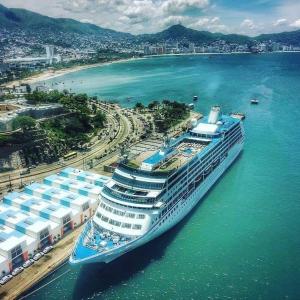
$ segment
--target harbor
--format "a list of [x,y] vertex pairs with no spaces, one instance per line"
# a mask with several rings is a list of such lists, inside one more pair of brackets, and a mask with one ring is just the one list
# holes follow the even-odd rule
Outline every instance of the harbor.
[[[299,244],[297,229],[299,225],[299,211],[297,202],[299,191],[299,165],[297,129],[300,118],[297,108],[299,55],[295,53],[270,55],[246,56],[217,56],[208,63],[200,56],[180,57],[182,65],[178,63],[178,57],[155,58],[116,66],[106,66],[94,73],[73,73],[71,77],[60,79],[70,86],[72,81],[89,81],[90,85],[84,84],[78,88],[82,91],[118,99],[121,106],[125,104],[127,96],[133,97],[128,107],[134,104],[144,90],[143,105],[154,99],[158,99],[168,90],[167,98],[192,101],[193,95],[199,95],[199,100],[195,102],[195,111],[207,112],[210,106],[218,102],[226,112],[242,112],[246,114],[245,131],[247,135],[243,155],[211,192],[206,200],[178,226],[167,234],[121,260],[101,270],[97,265],[71,270],[68,264],[63,264],[59,270],[36,285],[27,300],[54,299],[114,299],[119,298],[138,299],[145,297],[156,299],[194,298],[223,297],[238,299],[249,297],[255,299],[298,298],[299,292],[297,281],[299,274],[297,259]],[[40,180],[59,171],[63,167],[56,165],[56,169],[37,175]],[[80,153],[77,158],[67,162],[81,169],[83,165]],[[111,75],[109,88],[97,87],[107,75]],[[252,95],[259,95],[260,105],[251,105]],[[46,170],[46,165],[31,170],[32,175]],[[120,80],[124,74],[129,76],[120,89]],[[29,183],[35,178],[24,175],[24,182]],[[19,185],[19,176],[13,175],[13,183]],[[161,70],[167,72],[168,76],[162,77]],[[176,74],[189,74],[183,79]],[[102,171],[99,164],[95,169]],[[134,149],[144,151],[143,147]],[[60,274],[65,274],[54,281]]]
[[[4,196],[0,206],[0,270],[2,277],[0,295],[13,299],[52,271],[68,258],[82,225],[93,216],[98,206],[100,193],[108,177],[72,168],[66,168],[57,174],[48,176],[40,183],[33,183],[29,185],[21,192],[12,192]],[[10,273],[14,274],[14,270],[20,270],[6,284],[3,280],[9,279]],[[49,245],[53,246],[52,251],[45,251]]]

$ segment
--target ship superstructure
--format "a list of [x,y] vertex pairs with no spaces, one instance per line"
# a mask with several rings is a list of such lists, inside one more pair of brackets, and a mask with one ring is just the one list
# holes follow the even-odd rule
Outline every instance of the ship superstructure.
[[120,162],[111,179],[105,184],[100,197],[100,203],[94,216],[86,225],[77,241],[70,259],[71,264],[98,262],[108,263],[125,253],[137,247],[142,245],[160,235],[178,223],[201,199],[236,158],[243,148],[244,136],[243,126],[241,120],[225,115],[220,115],[220,107],[214,106],[211,110],[209,116],[198,121],[194,121],[192,129],[167,143],[160,150],[145,152],[135,157]]

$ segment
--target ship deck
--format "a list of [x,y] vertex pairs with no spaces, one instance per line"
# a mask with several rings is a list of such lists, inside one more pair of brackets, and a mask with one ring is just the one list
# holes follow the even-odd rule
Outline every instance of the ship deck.
[[[209,143],[209,141],[200,141],[189,137],[181,141],[176,145],[172,147],[172,150],[170,155],[162,160],[162,163],[155,167],[154,171],[158,171],[167,172],[176,169],[185,164],[192,158],[197,154],[205,149]],[[135,168],[139,168],[145,160],[150,161],[155,164],[155,159],[160,159],[158,149],[154,150],[146,151],[138,155],[133,159],[128,162],[128,165]]]
[[92,229],[92,219],[86,225],[77,242],[73,251],[72,256],[74,260],[79,260],[86,259],[92,256],[112,250],[129,242],[131,239],[117,235],[106,230],[101,230],[98,225],[96,229],[94,224]]

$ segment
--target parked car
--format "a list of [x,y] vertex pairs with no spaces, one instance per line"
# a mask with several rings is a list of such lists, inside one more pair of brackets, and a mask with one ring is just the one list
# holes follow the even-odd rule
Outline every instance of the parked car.
[[43,251],[42,251],[44,254],[49,253],[52,249],[53,251],[53,246],[50,245],[50,246],[45,247]]
[[4,276],[0,281],[0,284],[3,285],[13,278],[13,276],[9,274],[9,275]]
[[12,271],[12,275],[15,276],[22,272],[24,269],[23,267],[18,267],[16,268]]
[[38,253],[34,255],[33,258],[35,261],[38,261],[43,255],[40,253]]
[[30,266],[34,263],[34,260],[32,259],[27,260],[25,263],[24,261],[23,268],[26,268]]

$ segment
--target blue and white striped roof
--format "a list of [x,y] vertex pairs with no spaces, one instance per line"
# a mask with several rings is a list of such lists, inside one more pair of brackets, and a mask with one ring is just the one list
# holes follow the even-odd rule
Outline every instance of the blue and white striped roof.
[[97,186],[103,187],[103,186],[109,179],[109,177],[93,173],[87,171],[79,170],[81,169],[77,169],[70,167],[68,167],[66,168],[60,172],[60,175],[71,179],[74,179],[88,183],[93,184]]
[[54,186],[59,188],[77,193],[84,196],[92,197],[96,199],[98,199],[99,196],[101,191],[102,191],[102,187],[96,185],[81,181],[57,175],[50,175],[43,180],[43,183],[48,184],[46,185]]
[[0,204],[0,224],[13,228],[17,230],[22,233],[27,234],[34,237],[44,229],[56,229],[59,225],[59,224],[41,217],[25,211],[21,211],[17,208],[6,204]]
[[64,206],[74,208],[81,211],[83,204],[89,203],[92,205],[98,201],[96,199],[87,197],[73,192],[49,185],[37,183],[33,183],[25,188],[25,192],[31,195],[34,195],[42,198],[48,200],[58,203]]
[[33,196],[29,194],[13,192],[14,193],[10,193],[3,198],[3,202],[8,205],[12,205],[21,209],[21,210],[31,212],[40,216],[58,223],[62,223],[64,217],[69,215],[71,216],[79,212],[73,209],[60,205],[54,202]]

